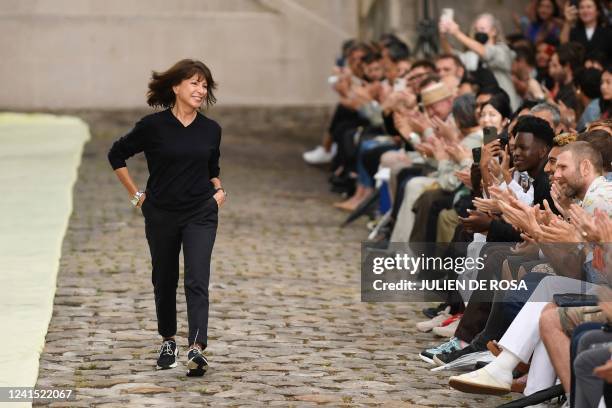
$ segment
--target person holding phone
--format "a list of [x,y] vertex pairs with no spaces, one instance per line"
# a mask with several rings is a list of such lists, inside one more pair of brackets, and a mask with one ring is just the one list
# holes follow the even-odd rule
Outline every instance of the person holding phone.
[[[512,62],[514,57],[513,53],[505,42],[500,22],[492,15],[488,13],[482,13],[473,22],[470,35],[463,33],[456,22],[447,18],[439,21],[440,45],[445,53],[456,53],[461,59],[468,71],[475,71],[481,63],[492,71],[498,84],[509,96],[513,110],[520,106],[520,99],[515,90],[511,77]],[[453,51],[448,40],[447,36],[452,36],[467,48],[467,52],[460,53]],[[474,56],[476,61],[474,64]]]
[[570,42],[577,42],[584,46],[586,54],[596,51],[603,51],[608,59],[612,59],[612,29],[607,23],[605,17],[605,13],[601,2],[594,0],[580,0],[567,2],[565,9],[565,20],[560,35],[560,42],[563,44]]
[[[148,87],[147,102],[149,106],[166,108],[161,111],[142,117],[129,133],[114,142],[108,154],[108,159],[118,178],[129,194],[132,205],[141,209],[145,219],[145,231],[152,259],[152,273],[158,328],[162,340],[156,369],[169,369],[177,366],[178,350],[175,337],[177,330],[176,305],[176,292],[179,276],[179,254],[183,246],[185,269],[184,280],[189,331],[188,335],[187,376],[202,376],[209,365],[203,353],[207,346],[210,264],[218,221],[218,212],[226,200],[226,194],[221,184],[219,167],[221,128],[217,123],[199,112],[203,102],[208,107],[216,102],[213,92],[216,86],[209,68],[200,61],[185,58],[163,72],[154,72]],[[128,158],[144,151],[150,175],[144,191],[139,189],[129,173],[125,163]]]

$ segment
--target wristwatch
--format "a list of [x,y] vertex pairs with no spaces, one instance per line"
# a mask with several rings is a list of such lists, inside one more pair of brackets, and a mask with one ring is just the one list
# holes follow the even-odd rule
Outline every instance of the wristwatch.
[[133,206],[136,207],[138,204],[140,200],[140,199],[144,193],[144,191],[137,191],[134,195],[132,199],[130,200]]

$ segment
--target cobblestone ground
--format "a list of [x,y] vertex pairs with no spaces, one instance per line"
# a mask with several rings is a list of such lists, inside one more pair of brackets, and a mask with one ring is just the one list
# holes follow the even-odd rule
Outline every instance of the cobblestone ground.
[[[229,192],[229,203],[220,211],[220,225],[213,258],[209,344],[208,352],[211,368],[203,378],[185,378],[186,316],[183,288],[179,288],[179,343],[182,353],[178,369],[160,371],[154,369],[158,345],[148,249],[145,242],[143,219],[139,211],[132,209],[107,162],[106,153],[112,139],[96,134],[85,150],[74,195],[74,210],[64,242],[53,315],[41,360],[38,387],[75,388],[79,399],[50,406],[238,406],[364,406],[493,407],[504,399],[462,394],[447,387],[448,373],[430,373],[427,365],[416,357],[419,350],[438,341],[432,335],[419,333],[414,328],[424,304],[390,303],[369,304],[360,302],[359,283],[360,240],[367,234],[362,220],[345,229],[337,228],[344,216],[329,205],[338,198],[326,191],[325,172],[304,165],[299,154],[305,146],[272,134],[263,139],[244,135],[225,135],[222,148],[222,177]],[[144,185],[145,173],[144,159],[132,159],[129,165],[140,185]]]

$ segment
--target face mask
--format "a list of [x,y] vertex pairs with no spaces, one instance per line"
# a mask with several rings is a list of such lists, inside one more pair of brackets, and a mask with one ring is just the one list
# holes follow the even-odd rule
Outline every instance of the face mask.
[[480,32],[476,33],[475,32],[474,38],[476,41],[484,45],[485,44],[488,42],[489,38],[488,34]]

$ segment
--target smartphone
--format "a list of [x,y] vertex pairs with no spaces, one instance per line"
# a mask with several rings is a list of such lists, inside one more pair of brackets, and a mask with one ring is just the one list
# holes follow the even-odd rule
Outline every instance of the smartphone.
[[481,147],[476,147],[478,148],[473,148],[472,151],[473,159],[474,163],[480,163],[481,157]]
[[500,146],[503,151],[509,142],[509,136],[507,132],[508,131],[503,131],[500,135],[499,133]]
[[450,8],[443,8],[441,13],[440,20],[440,21],[444,22],[449,21],[453,21],[454,19],[454,9]]
[[492,142],[498,138],[497,131],[498,130],[494,127],[484,127],[483,130],[483,143],[486,145]]

